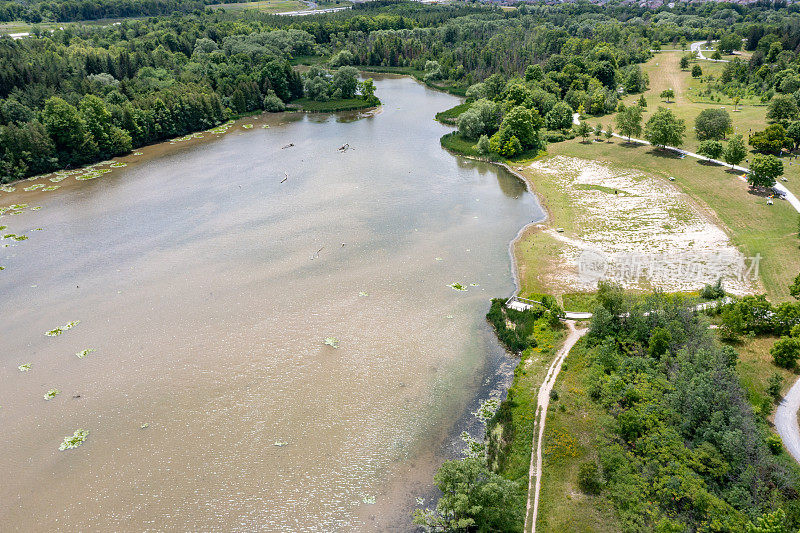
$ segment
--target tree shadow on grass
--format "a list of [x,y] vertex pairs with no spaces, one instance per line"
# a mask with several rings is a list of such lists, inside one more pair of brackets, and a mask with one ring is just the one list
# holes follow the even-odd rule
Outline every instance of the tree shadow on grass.
[[649,146],[635,141],[629,141],[624,139],[619,143],[621,147],[630,148],[640,148]]
[[683,159],[681,155],[671,150],[667,150],[655,148],[653,148],[647,153],[650,155],[666,159],[671,159],[678,160]]

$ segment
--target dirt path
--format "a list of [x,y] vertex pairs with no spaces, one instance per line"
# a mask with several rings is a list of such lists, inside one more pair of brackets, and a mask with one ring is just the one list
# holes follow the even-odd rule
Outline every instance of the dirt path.
[[800,379],[798,379],[791,388],[781,402],[777,409],[775,417],[775,426],[776,430],[781,437],[786,448],[796,461],[800,462],[800,429],[798,426],[797,412],[800,407]]
[[524,531],[535,533],[538,510],[541,481],[542,461],[542,445],[547,413],[551,392],[561,368],[563,361],[577,341],[588,332],[588,328],[576,329],[574,321],[568,320],[564,322],[569,328],[570,332],[562,347],[556,355],[539,390],[537,405],[537,413],[534,428],[534,441],[532,445],[531,465],[529,471],[529,484],[526,517]]

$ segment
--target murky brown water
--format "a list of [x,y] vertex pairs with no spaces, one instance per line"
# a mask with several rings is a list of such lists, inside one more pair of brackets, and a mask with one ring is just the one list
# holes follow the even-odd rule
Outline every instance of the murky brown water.
[[[513,291],[507,246],[522,224],[542,216],[537,202],[516,179],[492,167],[457,159],[441,149],[437,138],[447,130],[431,118],[457,101],[404,78],[377,81],[384,112],[363,119],[323,116],[268,117],[242,121],[222,136],[143,149],[144,155],[124,158],[131,165],[90,181],[63,180],[60,190],[24,192],[0,193],[0,205],[23,203],[42,208],[0,218],[7,232],[30,237],[0,250],[0,426],[4,435],[0,460],[0,530],[211,530],[342,531],[410,528],[407,514],[416,496],[428,493],[433,470],[449,448],[453,427],[491,376],[499,349],[483,319],[490,297]],[[80,427],[91,433],[77,450],[58,451],[62,439]],[[43,333],[75,319],[79,325],[55,338]],[[42,397],[53,386],[62,392],[49,402]],[[323,345],[325,337],[338,337],[339,349]],[[447,287],[455,281],[469,286],[465,293]],[[74,354],[88,347],[97,350],[81,360]],[[347,141],[353,149],[341,154],[336,149]],[[31,363],[30,372],[17,371],[22,363]]]

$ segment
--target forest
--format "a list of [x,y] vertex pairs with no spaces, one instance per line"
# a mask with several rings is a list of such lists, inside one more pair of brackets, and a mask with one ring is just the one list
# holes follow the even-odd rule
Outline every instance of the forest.
[[[238,13],[196,9],[183,15],[130,20],[111,26],[69,26],[52,31],[38,31],[28,39],[0,38],[0,178],[4,182],[105,159],[143,145],[206,129],[245,113],[280,110],[301,98],[334,99],[337,88],[348,97],[353,80],[331,74],[330,69],[351,67],[413,73],[430,85],[464,95],[477,104],[459,122],[460,142],[486,153],[507,156],[542,149],[546,142],[562,140],[572,111],[598,116],[615,110],[619,95],[644,91],[648,82],[638,65],[649,58],[651,48],[680,45],[692,39],[723,38],[735,31],[754,52],[749,63],[730,63],[730,74],[717,81],[743,91],[800,97],[794,48],[800,40],[800,16],[793,7],[744,9],[726,4],[687,6],[668,11],[618,6],[601,9],[594,5],[523,6],[511,12],[465,4],[430,8],[411,2],[382,1],[359,5],[343,12],[294,19],[246,10]],[[328,68],[303,74],[295,67],[299,62]],[[109,0],[109,4],[123,11],[127,2]],[[67,8],[71,3],[30,3]]]

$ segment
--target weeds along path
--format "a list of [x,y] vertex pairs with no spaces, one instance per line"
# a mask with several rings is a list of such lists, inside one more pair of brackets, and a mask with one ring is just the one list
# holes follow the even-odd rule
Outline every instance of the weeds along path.
[[537,410],[534,427],[534,434],[532,446],[531,462],[529,472],[529,483],[526,515],[524,531],[532,533],[536,531],[536,524],[538,512],[542,465],[542,445],[547,412],[549,404],[550,395],[565,358],[579,339],[588,332],[588,328],[576,329],[574,320],[567,320],[563,322],[568,326],[570,333],[548,369],[546,376],[539,390],[537,401]]

